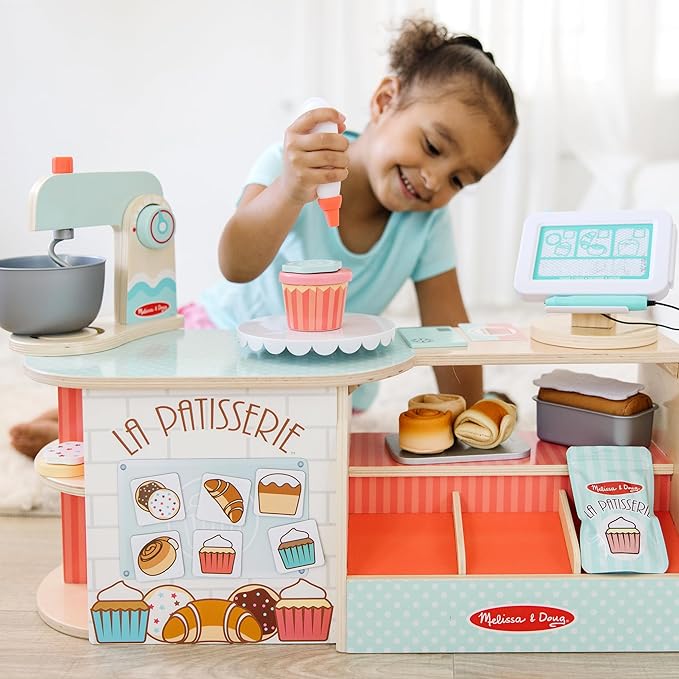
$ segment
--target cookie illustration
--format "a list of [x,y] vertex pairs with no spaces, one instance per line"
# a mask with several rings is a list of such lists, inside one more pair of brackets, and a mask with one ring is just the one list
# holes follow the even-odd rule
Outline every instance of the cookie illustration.
[[154,491],[148,498],[148,511],[153,517],[162,520],[168,520],[176,516],[180,509],[181,503],[178,495],[172,490],[166,488],[162,488]]
[[259,584],[252,584],[242,586],[234,591],[229,598],[235,604],[247,610],[257,619],[261,626],[263,635],[261,640],[265,640],[273,636],[277,633],[277,626],[275,609],[279,598],[278,594],[269,587]]
[[143,482],[137,489],[135,493],[135,501],[142,510],[149,511],[148,503],[151,495],[159,489],[163,489],[166,487],[161,483],[154,480],[148,480],[150,481]]
[[188,591],[180,587],[173,585],[161,585],[151,590],[144,595],[144,600],[149,607],[148,628],[148,635],[158,641],[163,641],[162,630],[169,618],[175,611],[184,607],[192,601],[195,597]]

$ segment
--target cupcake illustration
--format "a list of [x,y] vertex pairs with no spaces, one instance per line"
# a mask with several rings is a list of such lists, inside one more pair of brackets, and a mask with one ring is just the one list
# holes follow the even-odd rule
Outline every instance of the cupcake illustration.
[[640,548],[640,532],[634,523],[622,517],[619,517],[608,524],[608,528],[606,531],[606,536],[611,554],[639,554]]
[[279,594],[280,598],[275,606],[275,613],[280,641],[327,641],[334,607],[326,597],[326,593],[324,589],[304,579],[298,581],[282,590]]
[[96,638],[99,643],[141,643],[145,641],[149,610],[148,604],[143,601],[143,592],[128,586],[122,581],[118,581],[109,587],[102,590],[97,594],[97,600],[91,608],[91,614],[94,626]]
[[205,541],[199,551],[199,555],[201,572],[207,574],[232,574],[236,555],[235,550],[231,541],[218,534],[211,538]]
[[297,513],[302,489],[300,481],[291,475],[282,473],[273,473],[265,476],[259,481],[257,490],[258,494],[259,511],[263,514],[273,514],[293,516]]
[[284,565],[288,569],[293,569],[313,565],[315,561],[315,544],[307,532],[292,528],[280,538],[280,542],[278,549],[279,553]]

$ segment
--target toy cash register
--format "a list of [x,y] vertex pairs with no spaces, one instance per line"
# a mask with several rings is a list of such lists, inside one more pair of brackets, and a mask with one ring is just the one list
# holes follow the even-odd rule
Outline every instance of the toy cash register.
[[642,311],[664,297],[672,286],[675,262],[675,228],[670,214],[656,210],[631,210],[614,212],[548,212],[531,215],[524,224],[514,283],[516,290],[526,299],[543,301],[549,314],[531,327],[531,338],[544,343],[559,346],[598,349],[617,349],[644,346],[657,342],[657,327],[638,314],[628,313]]

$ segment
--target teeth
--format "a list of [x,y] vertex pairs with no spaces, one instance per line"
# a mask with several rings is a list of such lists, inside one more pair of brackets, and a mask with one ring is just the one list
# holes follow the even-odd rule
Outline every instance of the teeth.
[[400,176],[402,179],[407,188],[413,195],[417,197],[418,195],[413,186],[410,182],[405,176],[401,170],[400,172]]

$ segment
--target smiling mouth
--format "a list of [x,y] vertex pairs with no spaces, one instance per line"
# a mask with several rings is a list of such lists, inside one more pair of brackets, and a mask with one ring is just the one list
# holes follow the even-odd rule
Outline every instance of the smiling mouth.
[[423,200],[422,198],[415,189],[411,182],[407,178],[400,167],[398,167],[398,171],[401,181],[402,185],[405,189],[408,194],[415,199],[419,200]]

